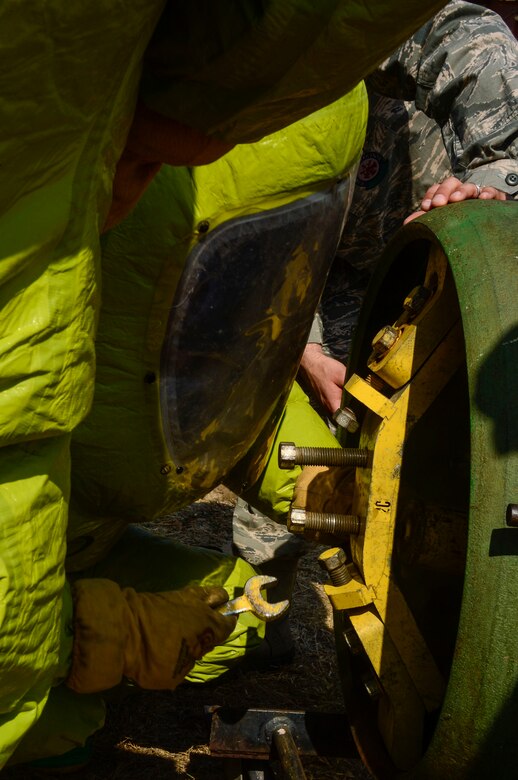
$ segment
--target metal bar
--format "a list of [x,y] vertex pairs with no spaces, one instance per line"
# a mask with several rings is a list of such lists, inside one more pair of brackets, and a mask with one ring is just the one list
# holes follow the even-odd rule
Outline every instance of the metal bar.
[[268,710],[207,706],[206,711],[211,718],[211,732],[209,745],[211,754],[223,757],[254,758],[269,758],[271,747],[271,735],[276,728],[288,723],[297,745],[299,754],[303,756],[336,756],[358,759],[358,754],[346,715],[342,713],[309,712],[301,710]]
[[306,780],[306,775],[302,765],[298,750],[288,725],[277,726],[272,733],[272,739],[286,780]]
[[278,464],[281,469],[290,469],[297,465],[333,466],[344,467],[366,467],[370,465],[372,458],[372,454],[368,449],[327,447],[314,447],[298,446],[291,442],[280,442],[278,452]]

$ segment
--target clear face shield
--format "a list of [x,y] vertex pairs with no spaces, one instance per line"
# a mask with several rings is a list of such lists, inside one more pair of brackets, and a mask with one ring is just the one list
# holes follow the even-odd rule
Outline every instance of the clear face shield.
[[223,479],[257,442],[272,435],[295,376],[313,318],[340,235],[349,201],[352,183],[350,174],[331,188],[268,211],[242,217],[223,224],[209,233],[188,256],[169,316],[166,338],[162,350],[160,376],[160,401],[165,439],[178,473],[196,489],[211,488]]

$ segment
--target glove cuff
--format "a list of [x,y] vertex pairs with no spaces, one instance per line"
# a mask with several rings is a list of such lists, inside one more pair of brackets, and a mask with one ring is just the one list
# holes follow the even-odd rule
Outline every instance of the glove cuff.
[[120,588],[115,582],[107,579],[83,579],[76,582],[71,589],[74,603],[74,638],[72,654],[72,666],[66,681],[67,686],[78,693],[92,693],[109,689],[120,683],[124,673],[127,626],[127,605]]

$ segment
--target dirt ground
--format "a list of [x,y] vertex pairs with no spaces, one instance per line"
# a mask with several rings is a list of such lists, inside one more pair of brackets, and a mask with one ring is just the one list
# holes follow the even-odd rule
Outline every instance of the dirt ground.
[[[294,662],[274,672],[246,672],[238,669],[210,685],[180,686],[174,693],[136,692],[109,703],[106,727],[93,738],[93,759],[88,766],[73,775],[78,780],[138,780],[148,778],[155,780],[224,780],[235,777],[226,762],[209,754],[209,719],[205,712],[206,705],[244,706],[271,709],[299,709],[324,712],[344,712],[337,671],[331,614],[321,584],[324,578],[316,560],[321,548],[312,545],[309,552],[302,558],[292,605],[292,628],[298,645]],[[220,545],[230,540],[234,495],[219,488],[203,500],[165,519],[153,529],[189,544]],[[357,760],[324,757],[304,758],[303,763],[308,780],[369,780],[370,776]],[[38,780],[42,773],[19,768],[1,774],[5,780]],[[279,772],[273,764],[274,775]],[[59,776],[47,773],[45,777]]]

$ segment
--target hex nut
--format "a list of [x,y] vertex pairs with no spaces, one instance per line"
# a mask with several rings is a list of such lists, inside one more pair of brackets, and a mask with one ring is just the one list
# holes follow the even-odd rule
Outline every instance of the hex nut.
[[416,315],[420,313],[424,307],[430,296],[429,290],[421,285],[414,287],[404,300],[403,307],[411,315]]
[[355,413],[348,407],[338,408],[334,413],[332,417],[334,422],[340,427],[354,434],[358,430],[359,426]]
[[329,572],[333,571],[345,565],[347,561],[346,556],[342,548],[334,547],[336,548],[331,548],[321,553],[318,559],[321,565]]
[[280,442],[278,450],[278,464],[280,469],[288,469],[294,467],[296,463],[297,448],[294,442]]
[[389,326],[385,326],[378,331],[372,342],[372,346],[375,352],[381,355],[386,353],[396,342],[400,334],[399,329]]
[[296,534],[304,534],[306,521],[306,510],[292,507],[289,514],[287,522],[287,527],[289,532]]
[[368,674],[362,675],[362,681],[366,692],[370,699],[374,701],[380,699],[383,694],[383,690],[381,684],[376,676],[372,673],[373,674]]
[[349,625],[343,632],[343,637],[345,644],[352,655],[358,655],[363,651],[363,647],[357,633],[353,627]]

